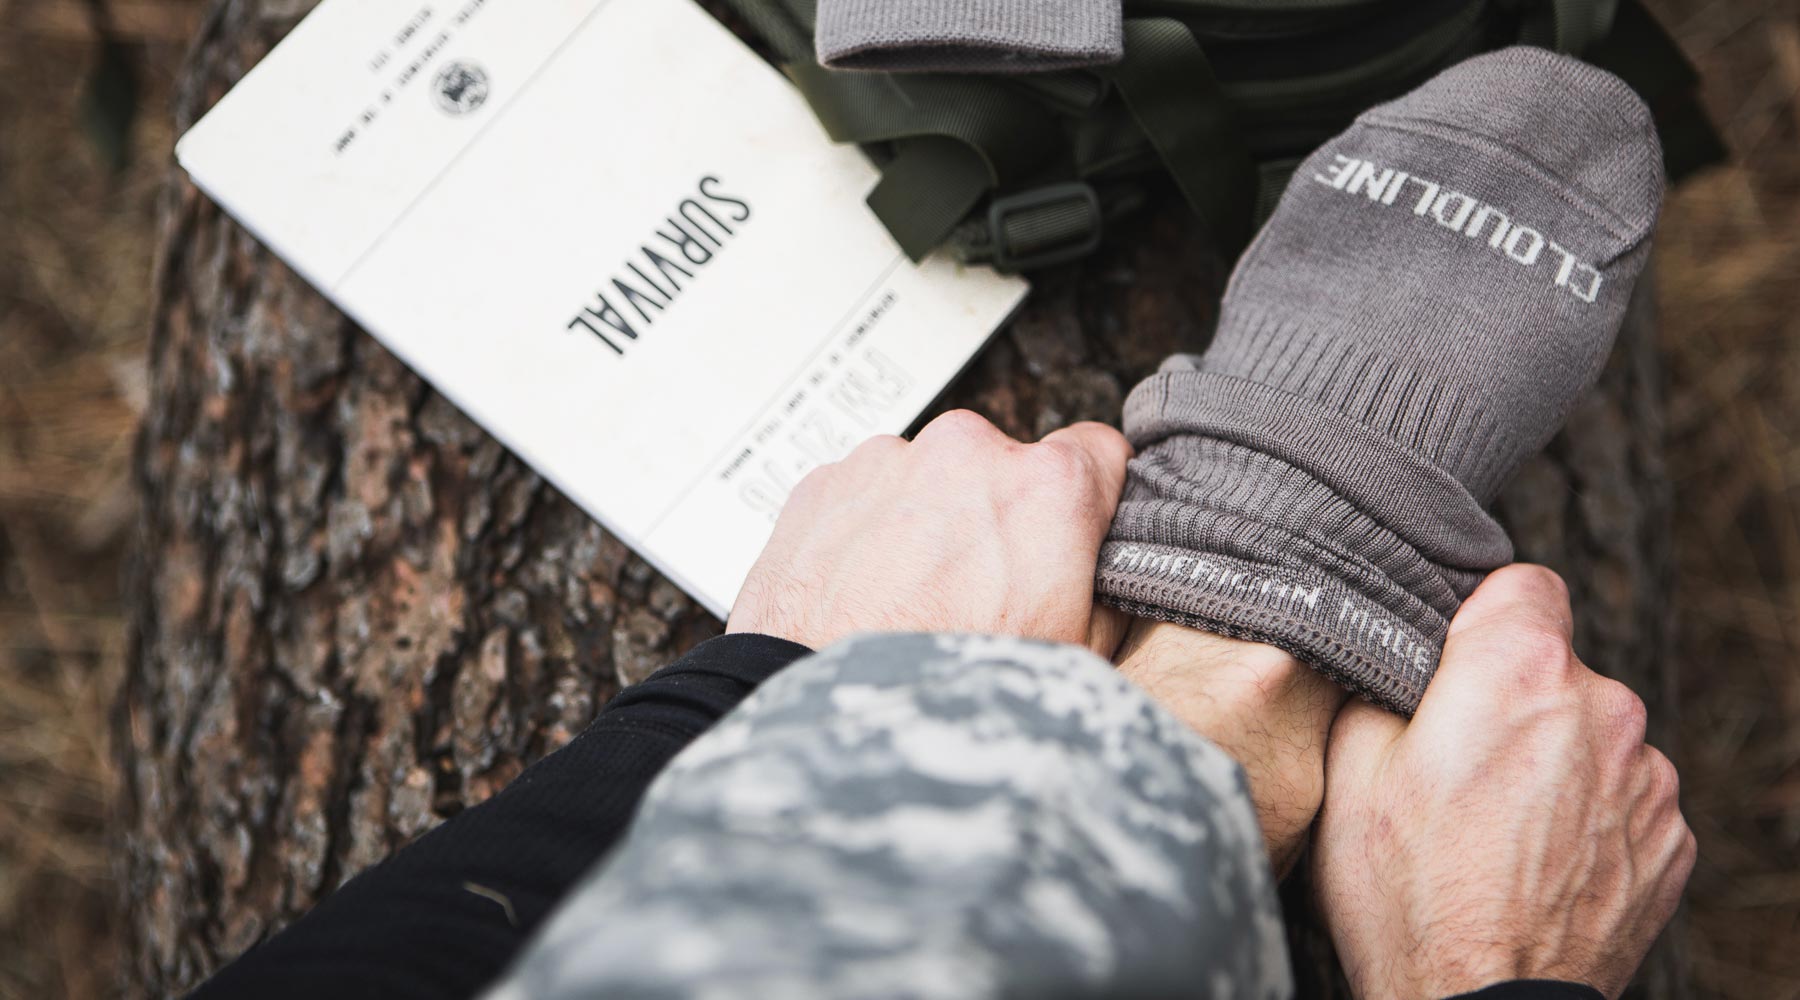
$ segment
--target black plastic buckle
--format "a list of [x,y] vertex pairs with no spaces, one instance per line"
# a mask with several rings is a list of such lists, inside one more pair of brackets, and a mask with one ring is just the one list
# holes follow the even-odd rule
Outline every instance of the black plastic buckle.
[[[1099,198],[1091,186],[1080,182],[1068,182],[1031,190],[993,200],[988,209],[988,229],[992,250],[992,264],[999,272],[1010,273],[1036,269],[1081,259],[1094,252],[1101,243],[1103,218]],[[1009,218],[1064,205],[1073,202],[1085,208],[1087,223],[1078,240],[1033,253],[1015,255],[1008,241],[1006,223]]]

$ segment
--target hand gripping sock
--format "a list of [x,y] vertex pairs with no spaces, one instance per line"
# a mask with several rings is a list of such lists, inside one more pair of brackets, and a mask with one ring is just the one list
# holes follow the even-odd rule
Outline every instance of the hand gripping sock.
[[1410,716],[1437,666],[1449,620],[1486,573],[1512,560],[1511,542],[1485,509],[1518,466],[1555,433],[1608,354],[1649,247],[1663,187],[1660,149],[1646,107],[1620,79],[1571,58],[1516,47],[1460,63],[1399,100],[1372,109],[1305,161],[1229,283],[1214,341],[1204,355],[1175,357],[1133,391],[1125,406],[1125,431],[1139,451],[1101,559],[1097,586],[1103,601],[1132,613],[1280,646],[1380,705]]

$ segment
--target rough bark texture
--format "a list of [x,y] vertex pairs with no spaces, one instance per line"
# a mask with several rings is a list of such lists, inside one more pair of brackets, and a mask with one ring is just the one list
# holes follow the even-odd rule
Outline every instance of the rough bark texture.
[[[354,874],[455,811],[488,796],[530,761],[565,742],[614,693],[721,627],[346,320],[179,177],[166,197],[151,359],[152,396],[136,467],[142,500],[130,676],[115,720],[124,784],[121,819],[130,994],[179,993]],[[1666,656],[1666,532],[1656,364],[1647,312],[1635,320],[1615,364],[1568,434],[1524,473],[1503,504],[1525,557],[1546,561],[1568,575],[1580,610],[1580,645],[1595,667],[1631,682],[1649,701],[1659,734],[1670,732],[1672,675]],[[1202,346],[1223,272],[1181,213],[1171,209],[1127,227],[1098,260],[1041,276],[1031,305],[952,389],[944,405],[971,406],[1023,438],[1081,419],[1116,420],[1124,391],[1168,353]],[[221,0],[207,18],[175,110],[184,129],[305,13],[309,0]],[[1650,970],[1651,997],[1681,996],[1679,970],[1665,957]],[[1330,980],[1317,932],[1301,926],[1307,976]]]

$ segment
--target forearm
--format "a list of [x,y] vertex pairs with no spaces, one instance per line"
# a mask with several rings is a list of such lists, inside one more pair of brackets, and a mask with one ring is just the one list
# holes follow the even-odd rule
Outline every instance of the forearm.
[[763,636],[737,635],[712,640],[612,701],[580,736],[527,770],[493,798],[451,819],[390,859],[342,886],[292,927],[241,957],[196,991],[201,1000],[231,996],[329,998],[377,997],[428,1000],[473,996],[495,977],[565,892],[612,845],[629,822],[644,791],[666,763],[776,671],[809,652],[800,645]]
[[855,638],[794,666],[678,759],[656,784],[617,854],[583,882],[504,982],[496,998],[565,998],[612,995],[807,996],[1123,996],[1191,993],[1195,983],[1230,982],[1241,994],[1278,995],[1291,987],[1280,920],[1255,815],[1236,764],[1087,652],[1071,647],[992,637],[891,635]]

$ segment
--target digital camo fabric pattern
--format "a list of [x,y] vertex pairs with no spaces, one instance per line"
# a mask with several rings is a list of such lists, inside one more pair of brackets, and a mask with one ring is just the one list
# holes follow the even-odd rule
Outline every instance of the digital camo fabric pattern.
[[1258,826],[1240,768],[1085,650],[1013,639],[965,636],[891,635],[850,639],[784,670],[675,760],[648,793],[640,815],[614,855],[582,882],[489,998],[658,997],[1288,997],[1292,987],[1282,925]]

